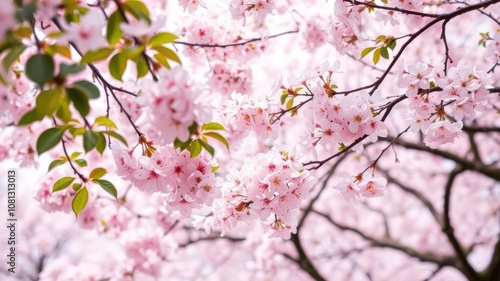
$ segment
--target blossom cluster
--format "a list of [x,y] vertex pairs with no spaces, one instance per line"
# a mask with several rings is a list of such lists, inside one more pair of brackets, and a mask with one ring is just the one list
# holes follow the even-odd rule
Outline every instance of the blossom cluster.
[[386,179],[382,177],[374,178],[367,180],[363,179],[362,175],[357,178],[352,176],[347,173],[342,173],[342,180],[335,185],[334,188],[340,191],[340,192],[346,200],[353,200],[356,196],[367,197],[376,197],[384,195],[387,183]]
[[118,144],[113,144],[112,149],[117,168],[117,174],[126,180],[130,181],[139,189],[145,192],[152,193],[158,192],[164,196],[167,210],[172,212],[179,211],[181,216],[185,218],[190,217],[193,209],[201,208],[203,205],[210,206],[215,198],[220,197],[220,191],[216,184],[216,180],[209,162],[202,156],[191,158],[190,153],[186,150],[181,152],[168,146],[164,147],[157,147],[155,152],[150,157],[144,156],[136,157],[133,150],[128,150],[121,148]]
[[158,83],[145,85],[143,99],[143,106],[149,110],[143,110],[143,117],[140,121],[146,126],[154,130],[150,133],[158,135],[154,138],[156,142],[164,145],[171,144],[176,138],[182,141],[186,141],[190,135],[188,128],[195,121],[200,121],[203,117],[204,107],[200,104],[198,99],[200,96],[195,87],[190,81],[187,71],[178,66],[168,70],[161,70],[158,75],[159,79]]
[[289,238],[291,233],[295,233],[298,222],[298,215],[301,202],[307,197],[313,180],[308,171],[304,170],[294,150],[281,151],[274,149],[265,154],[259,154],[246,161],[242,169],[233,171],[228,174],[227,180],[221,188],[222,198],[214,200],[213,215],[205,218],[204,225],[206,229],[221,229],[223,235],[234,228],[238,222],[250,223],[255,220],[259,220],[264,223],[271,236]]
[[471,121],[476,117],[477,113],[481,112],[488,101],[488,75],[463,59],[458,62],[456,66],[449,68],[445,74],[444,65],[441,60],[431,60],[425,57],[423,60],[407,67],[400,67],[396,82],[399,87],[406,89],[405,95],[411,100],[405,118],[411,125],[410,130],[414,132],[421,130],[425,136],[424,143],[431,148],[436,148],[445,143],[453,143],[458,136],[463,125],[462,119],[466,118]]
[[248,132],[248,130],[254,131],[261,137],[266,138],[269,136],[276,137],[278,128],[271,123],[270,109],[275,107],[273,103],[265,99],[259,98],[259,95],[256,94],[252,96],[246,95],[239,93],[232,93],[230,98],[224,102],[220,106],[221,117],[223,122],[230,131],[241,132]]

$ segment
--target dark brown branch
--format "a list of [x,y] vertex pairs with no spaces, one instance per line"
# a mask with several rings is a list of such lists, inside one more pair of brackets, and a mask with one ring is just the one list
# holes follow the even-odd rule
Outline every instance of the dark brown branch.
[[353,92],[357,92],[366,89],[372,88],[370,95],[380,86],[394,66],[398,60],[402,55],[407,47],[417,38],[425,31],[439,22],[444,21],[448,21],[456,17],[469,12],[480,9],[485,8],[496,3],[500,2],[500,0],[489,0],[472,5],[464,7],[453,12],[441,15],[425,25],[415,33],[411,35],[409,39],[404,43],[381,77],[371,84],[354,89],[336,93],[346,95]]
[[447,182],[445,186],[443,214],[443,226],[442,230],[446,235],[454,250],[458,259],[460,265],[458,268],[461,272],[465,274],[469,280],[481,280],[479,275],[470,264],[467,259],[466,253],[464,249],[454,234],[454,230],[449,216],[450,212],[451,196],[451,192],[453,185],[453,183],[457,175],[465,170],[458,164],[455,169],[451,172],[448,178]]
[[421,17],[437,18],[441,15],[436,14],[432,14],[415,11],[402,9],[401,8],[393,7],[382,6],[378,5],[368,2],[362,2],[355,0],[346,0],[346,2],[349,2],[355,5],[363,5],[372,8],[376,8],[376,9],[392,11],[404,14],[420,16]]
[[346,153],[335,162],[327,173],[326,175],[326,179],[323,180],[321,188],[315,196],[315,197],[310,200],[308,206],[304,209],[302,217],[301,217],[297,226],[297,228],[299,231],[308,215],[309,215],[313,208],[314,203],[319,199],[322,193],[326,188],[328,185],[329,181],[342,161],[346,159],[348,155],[348,153]]
[[[424,145],[419,144],[405,141],[406,140],[399,139],[394,143],[405,148],[420,151],[424,151],[434,155],[440,156],[447,159],[451,160],[463,166],[464,169],[468,170],[475,171],[498,181],[500,181],[500,169],[491,166],[487,166],[480,163],[472,162],[462,157],[456,155],[449,152],[444,151],[430,148]],[[381,138],[381,140],[392,142],[395,138],[390,136],[389,137]]]
[[408,186],[404,184],[398,180],[390,176],[389,172],[381,169],[377,169],[383,172],[384,173],[384,177],[388,180],[389,183],[393,183],[394,184],[404,191],[412,195],[416,198],[427,208],[434,218],[439,225],[442,225],[441,215],[439,214],[433,205],[428,198],[419,191]]
[[455,258],[451,256],[439,256],[429,252],[421,252],[417,250],[410,247],[404,245],[392,239],[388,238],[378,238],[370,236],[366,234],[360,230],[356,228],[348,226],[338,223],[332,219],[329,215],[313,210],[313,212],[319,215],[324,218],[333,225],[341,230],[346,231],[352,232],[356,234],[372,244],[373,246],[394,249],[404,253],[409,256],[416,258],[424,262],[431,262],[443,266],[455,266],[456,262]]
[[292,234],[291,236],[291,240],[295,247],[299,256],[298,259],[294,259],[295,262],[307,273],[315,280],[318,281],[326,281],[326,280],[318,271],[312,263],[305,252],[303,248],[299,237],[297,232],[297,234]]
[[[254,38],[250,39],[240,42],[236,43],[218,44],[204,44],[192,43],[180,41],[175,41],[174,44],[179,44],[193,47],[212,48],[224,48],[228,47],[241,46],[245,45],[249,43],[260,41],[264,38],[261,37],[257,37],[259,38]],[[284,32],[266,37],[269,38],[275,38],[284,35],[288,34],[297,33],[300,31],[298,30],[293,30],[295,31],[290,31]]]

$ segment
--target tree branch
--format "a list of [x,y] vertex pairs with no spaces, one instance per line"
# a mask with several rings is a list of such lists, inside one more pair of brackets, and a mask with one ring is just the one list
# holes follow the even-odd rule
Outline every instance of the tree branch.
[[329,222],[341,230],[346,231],[353,232],[372,244],[373,246],[389,248],[397,250],[404,253],[409,256],[416,258],[424,262],[431,262],[441,266],[449,266],[456,267],[456,262],[455,257],[451,256],[439,256],[432,253],[426,252],[421,252],[417,250],[399,243],[399,242],[389,238],[378,238],[370,236],[366,234],[360,230],[356,228],[348,226],[338,223],[332,219],[329,215],[313,210],[313,212],[319,215],[324,218]]
[[[424,151],[434,155],[440,156],[447,159],[451,160],[463,166],[464,169],[468,170],[475,171],[493,179],[500,181],[500,169],[491,166],[487,166],[480,163],[472,162],[464,158],[448,152],[440,150],[432,149],[424,145],[408,142],[399,138],[394,144],[407,148],[419,151]],[[384,138],[379,139],[390,142],[394,141],[394,137],[389,136]]]
[[454,234],[454,230],[451,224],[449,213],[450,213],[450,208],[451,190],[453,186],[453,183],[457,175],[465,170],[458,164],[453,171],[449,175],[447,182],[445,186],[444,203],[444,214],[443,225],[442,230],[446,235],[454,250],[457,256],[460,266],[457,268],[466,275],[469,280],[481,280],[479,275],[470,264],[467,259],[467,256],[462,246]]

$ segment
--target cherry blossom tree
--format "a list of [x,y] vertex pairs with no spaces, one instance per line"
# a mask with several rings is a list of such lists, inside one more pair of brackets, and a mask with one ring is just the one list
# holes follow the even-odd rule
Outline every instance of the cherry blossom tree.
[[[6,241],[2,246],[1,280],[263,280],[500,280],[500,129],[500,1],[418,0],[337,0],[333,1],[223,0],[213,1],[191,0],[167,1],[113,0],[0,0],[0,109],[0,156],[2,176],[17,170],[15,264],[8,265]],[[8,182],[2,179],[1,203],[9,201]],[[1,211],[2,221],[7,221],[7,211]]]

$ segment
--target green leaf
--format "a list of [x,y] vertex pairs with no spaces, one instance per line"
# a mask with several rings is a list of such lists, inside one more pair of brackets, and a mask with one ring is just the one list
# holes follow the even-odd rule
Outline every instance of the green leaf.
[[126,22],[125,21],[122,15],[119,10],[116,10],[115,12],[111,14],[108,20],[106,31],[106,37],[110,45],[113,45],[117,43],[123,36],[123,32],[121,29],[120,24],[124,22]]
[[163,46],[155,46],[151,48],[153,49],[165,56],[167,59],[172,60],[180,64],[182,63],[176,53],[172,50]]
[[115,123],[112,120],[105,116],[99,116],[101,117],[97,117],[94,122],[98,125],[112,128],[117,129],[117,127]]
[[191,154],[191,158],[193,158],[197,156],[201,153],[202,149],[201,142],[199,139],[196,139],[192,141],[190,145],[189,150]]
[[137,73],[137,77],[138,79],[147,75],[149,71],[148,65],[145,59],[141,56],[137,61],[136,63]]
[[88,165],[86,160],[84,159],[79,159],[75,160],[76,164],[80,167],[86,167]]
[[64,133],[66,129],[66,128],[57,127],[53,127],[44,131],[39,137],[37,141],[37,151],[39,155],[40,155],[45,152],[52,148],[60,142]]
[[380,53],[383,58],[388,59],[389,59],[389,55],[388,51],[386,47],[381,47],[380,49]]
[[82,152],[74,152],[70,155],[70,159],[74,160],[75,159],[82,154],[80,153]]
[[96,150],[102,155],[106,147],[107,142],[105,137],[103,133],[99,132],[98,133],[99,139],[97,144],[96,145]]
[[106,169],[99,167],[94,169],[90,172],[89,177],[91,179],[98,179],[105,175],[107,173]]
[[128,147],[128,144],[125,138],[121,135],[113,131],[107,130],[106,131],[102,131],[100,132],[108,135],[118,140],[124,144]]
[[75,179],[74,177],[64,177],[55,182],[54,186],[53,184],[52,192],[55,192],[63,190],[67,188]]
[[211,168],[211,172],[214,173],[220,168],[220,165],[216,166],[214,166]]
[[396,48],[397,42],[396,40],[392,40],[388,45],[388,47],[392,50],[394,50],[395,46]]
[[149,15],[149,11],[145,4],[140,1],[130,0],[132,1],[126,1],[126,2],[122,4],[123,9],[131,14],[137,19],[141,19],[145,20],[148,24],[152,24]]
[[378,49],[376,49],[373,55],[373,63],[376,64],[379,62],[381,54],[380,48]]
[[161,45],[174,42],[174,41],[179,38],[175,35],[171,33],[165,32],[161,32],[151,37],[148,43],[149,45],[154,46]]
[[85,132],[86,131],[85,128],[83,128],[79,127],[81,128],[70,128],[69,131],[73,138],[74,138],[79,135],[83,135]]
[[377,47],[367,47],[369,48],[365,48],[361,53],[361,58],[365,57],[368,54],[376,48]]
[[4,70],[8,70],[10,67],[19,57],[24,51],[26,48],[25,46],[21,45],[16,45],[11,48],[9,53],[5,56],[2,63],[4,68]]
[[75,108],[82,116],[82,117],[86,117],[90,111],[90,107],[87,95],[80,89],[82,88],[73,87],[69,87],[71,88],[66,88],[67,95],[71,101],[72,101]]
[[198,123],[194,121],[188,128],[189,134],[192,135],[197,131],[198,127]]
[[287,110],[292,108],[294,103],[294,98],[291,98],[286,104],[286,108]]
[[79,191],[81,189],[82,185],[81,183],[74,183],[72,187],[75,192]]
[[56,89],[48,89],[50,90],[43,91],[37,96],[36,101],[36,108],[37,113],[43,116],[52,116],[52,115],[59,107],[59,103],[61,99],[61,91]]
[[61,165],[65,163],[67,161],[65,160],[55,159],[57,160],[52,161],[50,164],[47,172],[49,172],[56,167]]
[[96,179],[92,181],[100,185],[104,190],[110,194],[115,198],[117,198],[117,191],[114,185],[110,182],[106,180],[100,179]]
[[101,48],[93,51],[91,50],[86,53],[85,54],[82,58],[80,62],[80,63],[85,64],[86,64],[107,59],[113,52],[115,50],[112,48]]
[[215,122],[208,122],[210,123],[203,124],[201,128],[202,131],[211,130],[221,130],[225,131],[226,130],[224,126],[222,124]]
[[206,142],[201,140],[200,139],[200,143],[203,148],[208,152],[210,153],[213,158],[215,151],[213,147]]
[[99,139],[99,137],[97,133],[93,131],[89,130],[86,130],[83,136],[83,143],[84,149],[86,153],[93,149],[97,144]]
[[220,142],[224,144],[229,151],[229,144],[225,138],[221,135],[215,132],[206,132],[208,133],[203,133],[203,136],[205,136],[213,138]]
[[112,76],[116,79],[121,81],[122,79],[123,73],[125,72],[127,65],[127,57],[122,53],[116,53],[111,59],[109,63],[109,70]]
[[144,50],[144,48],[143,46],[139,46],[137,47],[127,47],[123,48],[121,52],[124,57],[129,60],[136,62],[141,58],[142,58],[142,54]]
[[84,188],[80,189],[73,199],[72,204],[72,208],[75,215],[76,216],[84,209],[88,201],[88,192],[86,187],[82,187]]
[[20,23],[31,20],[37,8],[37,6],[35,3],[31,3],[21,7],[16,13],[15,16],[18,22]]
[[154,57],[157,61],[168,69],[172,68],[171,67],[167,60],[163,54],[158,53],[153,55]]
[[77,64],[73,64],[69,65],[62,63],[61,63],[59,67],[59,75],[63,77],[67,76],[69,74],[74,74],[83,71],[85,68],[85,66]]
[[98,88],[94,83],[84,80],[79,80],[81,81],[73,82],[72,87],[80,89],[88,98],[89,99],[94,99],[99,98],[100,94],[100,92]]
[[180,141],[178,138],[176,138],[173,143],[175,148],[180,148],[181,151],[185,150],[191,143],[191,139],[189,139],[185,142]]
[[382,42],[386,40],[388,38],[384,35],[382,35],[378,36],[375,40],[377,42]]
[[33,110],[29,111],[22,116],[18,124],[18,126],[22,126],[30,124],[36,121],[39,121],[43,119],[44,117],[45,116],[39,113],[38,112],[36,106]]
[[38,53],[29,58],[26,64],[25,69],[26,74],[29,79],[36,83],[41,87],[46,83],[51,80],[54,76],[53,74],[54,70],[54,64],[53,60],[51,56],[46,54],[40,54]]
[[284,104],[288,96],[288,93],[285,93],[281,95],[280,100],[280,101],[282,105]]
[[56,113],[56,116],[61,120],[66,123],[70,121],[72,116],[71,113],[71,111],[69,109],[69,100],[67,97],[63,96],[64,97],[60,99],[60,104],[58,109]]

